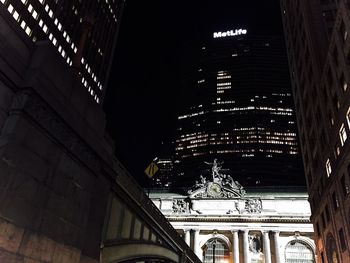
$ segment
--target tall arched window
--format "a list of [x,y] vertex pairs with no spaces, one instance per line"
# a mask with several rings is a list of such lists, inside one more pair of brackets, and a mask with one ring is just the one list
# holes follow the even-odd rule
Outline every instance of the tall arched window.
[[203,251],[203,263],[225,263],[229,261],[229,250],[226,243],[222,240],[217,238],[213,238],[213,239],[208,240],[204,246],[202,247]]
[[287,244],[285,251],[285,255],[286,263],[315,263],[314,253],[311,247],[305,243],[299,240],[293,240]]

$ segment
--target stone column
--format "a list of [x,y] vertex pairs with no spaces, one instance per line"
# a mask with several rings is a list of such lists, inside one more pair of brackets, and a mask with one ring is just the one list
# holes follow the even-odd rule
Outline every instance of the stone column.
[[247,228],[245,231],[244,229],[243,236],[243,242],[244,258],[244,263],[250,263],[249,260],[249,244],[248,235],[249,231]]
[[274,231],[273,234],[275,246],[276,263],[282,263],[280,251],[279,237],[279,233],[281,232],[277,231]]
[[264,250],[263,250],[265,257],[265,263],[271,263],[271,251],[270,246],[269,231],[263,231],[263,246]]
[[199,246],[199,232],[200,230],[198,229],[194,231],[194,238],[193,243],[194,247],[193,250],[195,254],[196,254],[198,258],[202,260],[202,255],[201,250]]
[[190,246],[190,229],[184,229],[185,237],[185,241],[188,246]]
[[238,230],[233,230],[231,231],[233,235],[232,253],[233,255],[233,263],[239,263],[239,245]]

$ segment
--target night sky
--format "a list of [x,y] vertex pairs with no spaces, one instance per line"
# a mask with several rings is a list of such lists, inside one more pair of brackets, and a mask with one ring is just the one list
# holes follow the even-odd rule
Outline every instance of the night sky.
[[116,143],[116,156],[140,183],[144,184],[147,178],[143,172],[152,159],[162,152],[172,150],[168,143],[172,140],[176,127],[176,114],[189,104],[192,94],[183,84],[183,80],[195,65],[196,59],[193,53],[216,31],[221,31],[239,28],[248,28],[248,34],[262,34],[283,35],[280,15],[279,0],[267,0],[223,1],[219,0],[205,1],[190,0],[184,1],[135,1],[127,0],[122,18],[120,32],[104,106],[107,117],[107,127],[108,131]]

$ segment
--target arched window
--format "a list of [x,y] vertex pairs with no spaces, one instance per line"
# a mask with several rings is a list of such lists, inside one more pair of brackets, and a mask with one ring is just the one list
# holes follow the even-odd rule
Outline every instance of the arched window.
[[315,260],[313,251],[311,247],[305,243],[299,240],[293,240],[287,244],[285,251],[285,255],[286,263],[315,263]]
[[330,232],[327,236],[326,247],[328,262],[331,263],[338,263],[339,261],[339,259],[336,247],[336,243],[334,238],[332,234]]
[[215,238],[208,240],[204,246],[202,247],[203,251],[203,263],[225,263],[229,261],[229,250],[226,243],[220,239],[216,238]]

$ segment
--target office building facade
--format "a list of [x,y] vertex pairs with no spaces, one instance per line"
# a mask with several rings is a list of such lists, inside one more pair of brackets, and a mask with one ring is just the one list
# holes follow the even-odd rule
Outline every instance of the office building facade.
[[116,42],[117,33],[124,3],[124,0],[99,1],[90,0],[86,1],[77,0],[73,1],[63,0],[0,0],[0,6],[8,11],[12,17],[14,22],[20,27],[33,42],[45,40],[49,40],[68,65],[73,67],[78,70],[81,82],[96,103],[101,104],[103,100],[107,80]]
[[191,106],[178,117],[178,123],[175,153],[182,173],[177,180],[184,184],[191,185],[196,174],[207,169],[205,162],[212,162],[214,158],[224,162],[235,178],[245,185],[277,185],[290,184],[303,185],[302,165],[300,160],[292,100],[289,81],[287,62],[282,38],[271,36],[254,36],[244,29],[239,29],[225,32],[215,32],[206,45],[201,47],[196,71],[193,75],[193,82],[187,85],[197,92]]
[[349,154],[350,98],[348,84],[350,80],[349,70],[350,42],[348,35],[350,27],[349,1],[289,1],[281,0],[281,7],[292,82],[292,87],[296,108],[296,113],[301,145],[301,152],[303,157],[312,213],[312,221],[315,227],[317,250],[321,262],[350,262],[350,257],[350,204],[349,200],[350,172]]

